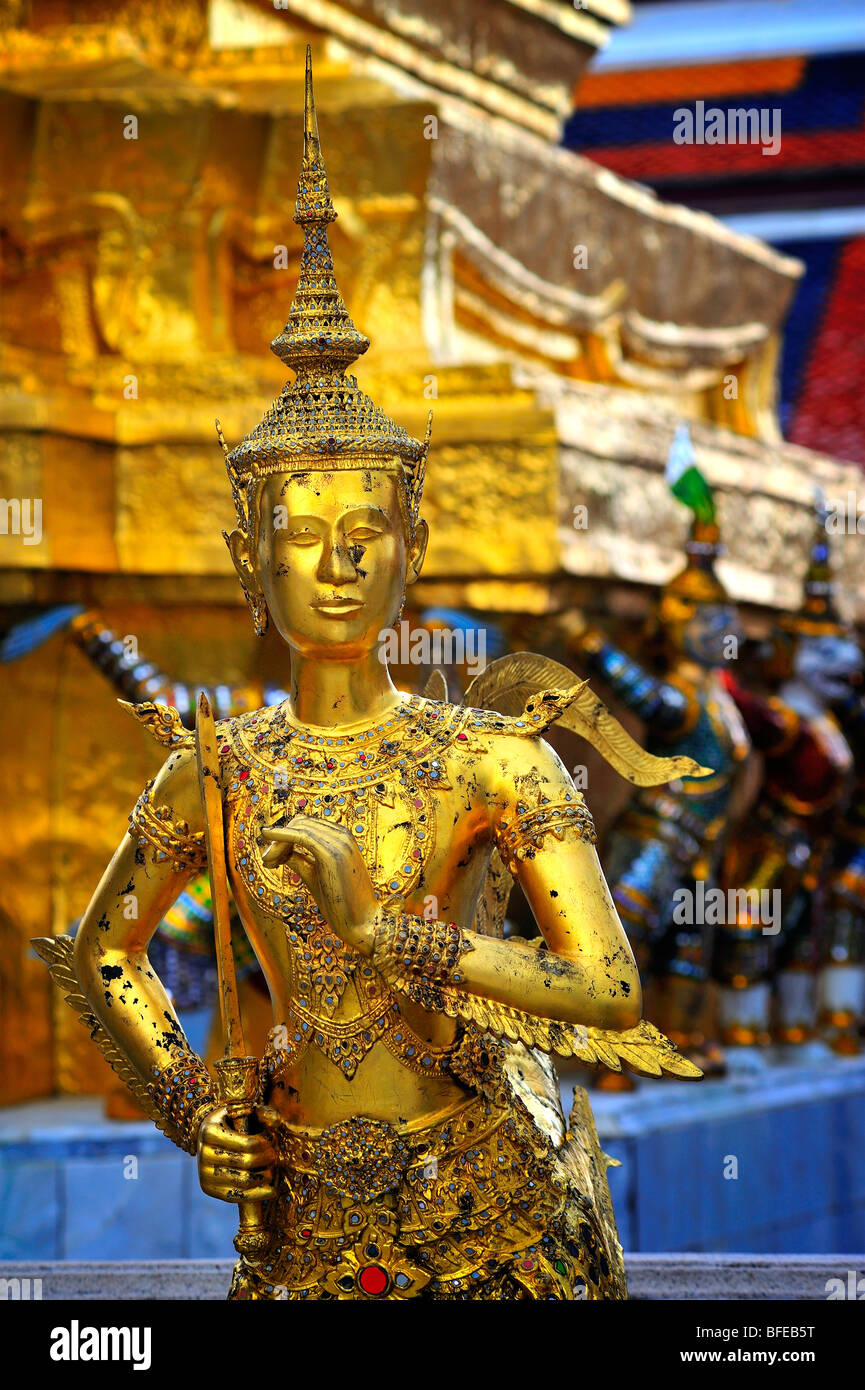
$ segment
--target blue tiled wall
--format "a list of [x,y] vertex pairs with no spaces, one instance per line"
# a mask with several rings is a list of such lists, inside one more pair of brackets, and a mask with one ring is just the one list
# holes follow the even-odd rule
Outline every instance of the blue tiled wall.
[[[622,1242],[626,1250],[651,1252],[844,1253],[865,1250],[865,1060],[832,1060],[827,1066],[783,1067],[757,1076],[700,1084],[648,1082],[633,1096],[592,1095],[604,1150],[623,1164],[608,1173]],[[737,1177],[724,1176],[733,1169],[730,1158],[737,1160]]]
[[0,1133],[0,1257],[8,1259],[59,1258],[73,1260],[103,1260],[230,1256],[237,1225],[236,1209],[207,1198],[199,1189],[194,1159],[181,1153],[148,1124],[116,1124],[100,1119],[98,1102],[58,1101],[57,1110],[64,1123],[54,1138],[43,1124],[29,1141],[4,1142]]

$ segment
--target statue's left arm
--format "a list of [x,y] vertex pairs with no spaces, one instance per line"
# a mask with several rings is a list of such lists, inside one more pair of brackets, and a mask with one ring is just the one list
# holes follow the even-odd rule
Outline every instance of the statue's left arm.
[[525,894],[541,933],[545,950],[514,939],[505,941],[462,931],[465,947],[456,972],[460,989],[542,1018],[603,1029],[626,1030],[640,1022],[642,1003],[639,975],[625,932],[620,922],[598,860],[593,822],[583,799],[557,755],[542,739],[498,738],[486,761],[492,834],[503,859]]

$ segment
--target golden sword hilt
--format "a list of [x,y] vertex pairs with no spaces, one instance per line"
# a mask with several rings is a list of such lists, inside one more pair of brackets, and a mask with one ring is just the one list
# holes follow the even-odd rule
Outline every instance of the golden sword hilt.
[[[236,1057],[224,1057],[215,1061],[218,1094],[232,1128],[238,1133],[245,1135],[255,1132],[255,1107],[260,1098],[258,1058],[249,1056]],[[271,1233],[263,1223],[262,1204],[257,1201],[245,1200],[238,1203],[239,1229],[234,1241],[235,1248],[243,1257],[256,1258],[264,1254],[271,1242]]]

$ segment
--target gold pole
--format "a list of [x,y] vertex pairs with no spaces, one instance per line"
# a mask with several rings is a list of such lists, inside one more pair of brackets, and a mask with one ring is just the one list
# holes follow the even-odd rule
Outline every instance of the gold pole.
[[[198,700],[195,735],[199,783],[203,806],[215,939],[220,1008],[226,1054],[215,1063],[218,1092],[232,1126],[239,1134],[253,1133],[255,1106],[259,1098],[258,1058],[247,1055],[237,991],[236,975],[231,940],[231,927],[223,820],[222,792],[215,723],[207,695],[202,690]],[[262,1223],[261,1204],[252,1200],[238,1203],[240,1226],[234,1244],[241,1254],[260,1254],[269,1242],[269,1233]]]

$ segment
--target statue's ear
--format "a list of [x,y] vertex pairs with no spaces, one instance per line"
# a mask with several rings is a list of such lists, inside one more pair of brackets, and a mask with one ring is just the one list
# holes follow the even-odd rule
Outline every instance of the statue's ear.
[[236,528],[229,534],[223,531],[223,535],[229,550],[235,570],[246,592],[256,593],[259,588],[251,558],[249,538],[248,533]]
[[269,621],[269,616],[265,598],[255,573],[250,554],[250,546],[248,532],[237,527],[230,535],[223,530],[222,534],[226,542],[248,606],[252,617],[255,630],[258,636],[263,636],[267,629]]
[[414,537],[410,545],[408,553],[406,583],[411,584],[417,581],[420,575],[426,554],[429,537],[429,529],[427,521],[421,518],[417,523]]

